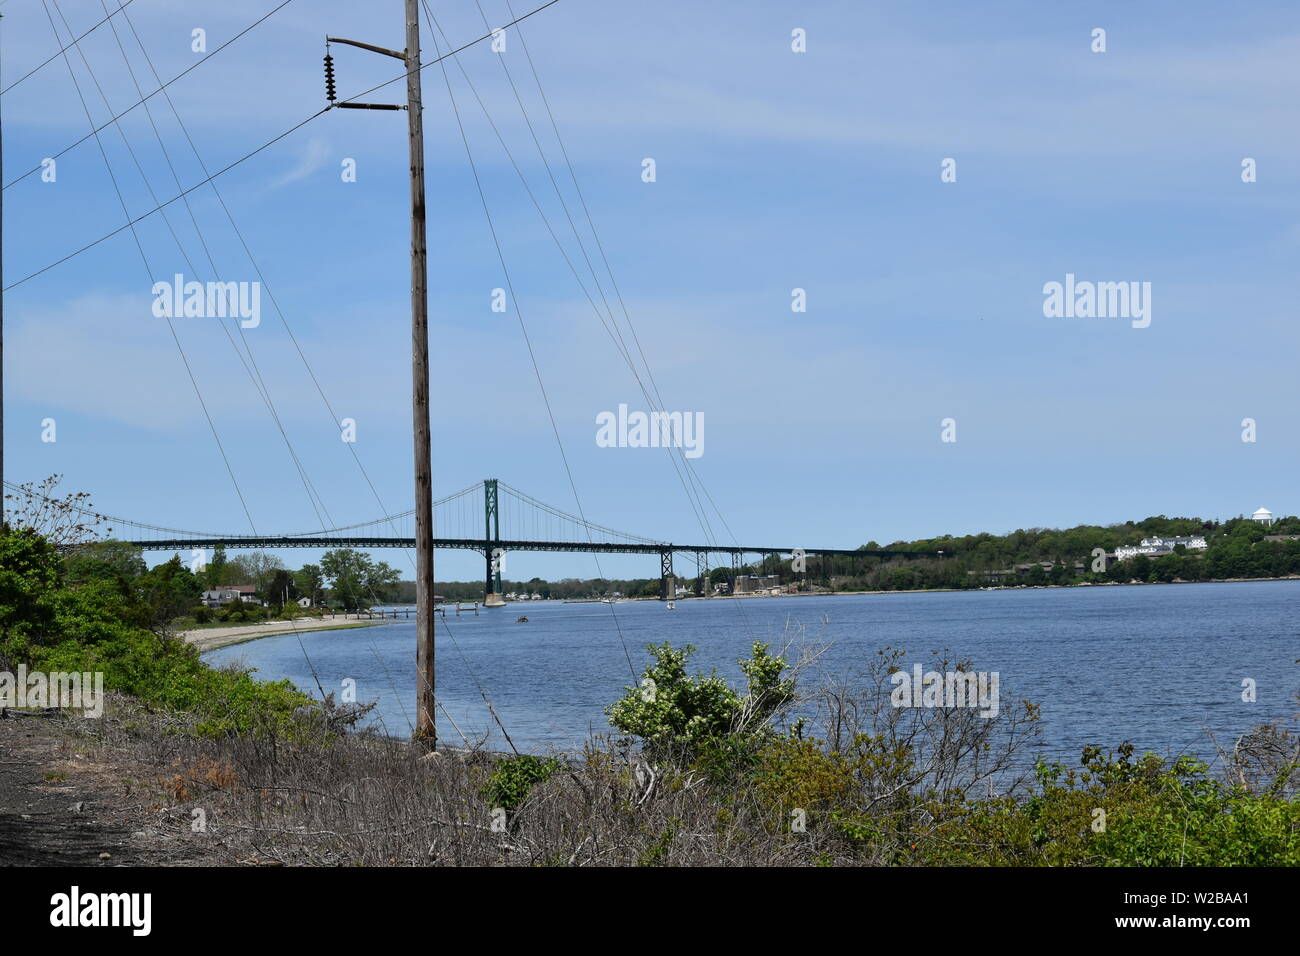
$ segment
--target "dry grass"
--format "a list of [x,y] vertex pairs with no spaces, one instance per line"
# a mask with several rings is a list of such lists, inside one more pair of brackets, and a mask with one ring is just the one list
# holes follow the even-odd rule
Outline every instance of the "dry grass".
[[[669,760],[651,768],[622,741],[595,737],[582,755],[556,755],[559,767],[507,814],[489,804],[484,785],[510,758],[480,750],[443,750],[430,755],[414,744],[368,732],[341,732],[357,715],[343,710],[305,716],[292,736],[262,733],[213,740],[193,733],[182,718],[149,710],[130,698],[111,696],[103,720],[67,722],[79,752],[100,752],[132,777],[135,798],[147,800],[160,825],[187,839],[218,841],[233,861],[294,865],[445,866],[523,865],[648,866],[905,865],[934,857],[934,848],[956,837],[944,825],[945,808],[988,797],[1011,801],[1025,794],[1023,749],[1037,731],[1032,706],[1007,707],[997,720],[975,719],[971,710],[892,708],[881,682],[891,663],[883,656],[878,667],[852,683],[827,683],[816,693],[818,737],[829,742],[785,751],[785,778],[752,771],[715,773],[706,765],[677,770]],[[1278,765],[1294,767],[1295,739],[1263,731],[1244,740],[1229,778],[1247,773],[1276,782]],[[791,825],[791,805],[805,807],[810,821],[805,831]],[[844,761],[827,763],[824,755],[833,751]]]

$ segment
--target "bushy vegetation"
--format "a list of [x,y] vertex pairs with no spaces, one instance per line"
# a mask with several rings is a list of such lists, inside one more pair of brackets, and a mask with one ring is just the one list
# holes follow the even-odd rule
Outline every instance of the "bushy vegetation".
[[[1038,709],[1029,701],[1005,702],[990,717],[963,706],[895,707],[889,689],[907,661],[903,651],[883,647],[859,675],[800,691],[799,664],[757,642],[741,665],[746,687],[734,688],[716,674],[689,674],[692,646],[651,645],[643,679],[607,708],[615,738],[594,738],[581,756],[490,755],[476,749],[422,760],[419,748],[371,734],[340,735],[362,713],[317,704],[285,682],[258,683],[246,672],[210,669],[170,631],[177,614],[191,607],[201,583],[178,558],[148,569],[134,550],[109,542],[62,552],[33,528],[0,529],[0,670],[103,671],[107,688],[125,694],[129,719],[96,721],[95,737],[156,759],[165,752],[170,801],[199,799],[239,825],[223,834],[257,852],[305,863],[498,863],[624,865],[1300,865],[1300,741],[1284,726],[1264,726],[1234,742],[1216,775],[1198,759],[1142,753],[1126,742],[1111,753],[1089,746],[1076,768],[1026,758],[1038,731]],[[1228,568],[1232,556],[1270,553],[1260,528],[1236,524],[1200,561]],[[929,669],[969,673],[973,666],[937,655]]]
[[[743,662],[750,688],[744,696],[714,675],[687,676],[690,647],[679,651],[651,644],[646,680],[608,710],[617,729],[638,739],[662,791],[699,786],[711,795],[720,824],[742,818],[765,835],[783,834],[803,862],[861,862],[892,865],[1295,865],[1300,862],[1300,741],[1280,727],[1266,727],[1243,739],[1228,760],[1230,775],[1215,780],[1206,764],[1188,757],[1137,756],[1128,742],[1111,754],[1088,746],[1077,768],[1039,761],[1026,773],[1025,746],[1037,736],[1037,708],[1027,703],[988,720],[965,708],[896,708],[889,702],[888,677],[903,667],[904,653],[886,648],[857,684],[823,687],[802,703],[816,706],[822,738],[805,737],[802,722],[778,733],[777,724],[797,699],[785,660],[756,643],[752,660]],[[969,662],[936,661],[936,670],[970,670]]]
[[516,755],[498,760],[481,791],[484,798],[492,809],[500,808],[512,813],[523,804],[535,785],[544,782],[562,767],[561,761],[551,758],[542,758],[530,755]]
[[249,673],[211,669],[202,663],[193,649],[169,634],[169,622],[195,599],[199,585],[178,558],[150,570],[119,548],[91,548],[74,553],[67,560],[32,529],[2,529],[0,539],[0,667],[11,670],[19,664],[44,671],[103,671],[105,688],[124,692],[156,706],[196,716],[198,732],[212,734],[245,732],[268,722],[287,725],[295,711],[310,701],[286,682],[266,683],[254,681]]
[[[177,830],[189,828],[189,805],[205,807],[211,829],[238,859],[257,858],[312,865],[587,865],[676,866],[850,865],[1169,866],[1300,864],[1297,740],[1282,728],[1266,728],[1235,743],[1217,777],[1195,760],[1139,754],[1126,744],[1109,754],[1089,747],[1076,768],[1024,760],[1036,730],[1036,709],[1022,703],[986,720],[963,708],[894,708],[889,701],[889,675],[905,662],[900,652],[884,649],[863,675],[820,686],[788,704],[817,714],[801,729],[785,721],[789,706],[770,711],[764,721],[737,721],[737,704],[751,694],[685,671],[686,653],[658,646],[647,670],[683,714],[637,709],[638,726],[654,739],[688,739],[692,746],[643,749],[620,738],[594,738],[580,755],[496,755],[477,749],[425,755],[420,747],[374,734],[288,736],[278,731],[222,737],[155,731],[128,700],[96,725],[95,736],[116,755],[136,752],[148,767],[166,767],[159,775]],[[781,684],[796,677],[778,655]]]
[[651,759],[691,760],[699,756],[704,748],[715,748],[729,740],[742,739],[757,743],[773,733],[768,721],[787,707],[793,696],[793,680],[781,678],[787,661],[767,654],[767,645],[754,642],[751,659],[738,661],[749,685],[742,695],[715,674],[688,676],[687,662],[696,649],[691,644],[677,651],[668,642],[647,647],[653,659],[638,687],[628,687],[626,695],[606,709],[612,725],[623,733],[639,739],[643,752]]

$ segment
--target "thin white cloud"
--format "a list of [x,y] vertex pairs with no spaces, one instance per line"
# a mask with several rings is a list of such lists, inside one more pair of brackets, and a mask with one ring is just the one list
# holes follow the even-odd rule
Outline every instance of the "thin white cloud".
[[313,137],[299,148],[299,160],[290,170],[275,178],[268,185],[268,190],[278,189],[307,179],[324,167],[331,156],[331,148],[327,140],[322,137]]

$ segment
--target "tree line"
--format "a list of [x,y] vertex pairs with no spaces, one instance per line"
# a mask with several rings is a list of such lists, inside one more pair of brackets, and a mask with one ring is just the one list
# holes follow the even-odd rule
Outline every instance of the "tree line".
[[[690,576],[675,579],[701,593],[713,594],[718,584],[733,588],[735,575],[773,575],[779,583],[805,590],[903,590],[979,588],[995,584],[1018,585],[1192,581],[1272,577],[1300,574],[1300,541],[1268,541],[1269,536],[1300,535],[1300,517],[1283,517],[1267,527],[1243,516],[1223,521],[1161,515],[1112,525],[1081,525],[1067,529],[1030,528],[1003,534],[948,535],[882,544],[872,539],[858,549],[864,552],[884,550],[932,553],[936,558],[894,559],[869,555],[806,556],[803,571],[794,571],[791,558],[768,554],[738,567],[713,567],[705,581]],[[523,581],[503,581],[503,591],[537,594],[546,599],[584,599],[608,597],[658,597],[659,577],[634,579],[572,578],[550,581],[536,577]],[[1097,549],[1111,556],[1119,546],[1137,545],[1144,537],[1205,537],[1208,547],[1203,551],[1178,546],[1173,554],[1154,558],[1142,555],[1121,562],[1108,562],[1104,570],[1094,571]],[[435,589],[449,600],[477,601],[483,596],[483,581],[439,583]],[[414,602],[414,582],[402,581],[398,587],[403,602]]]

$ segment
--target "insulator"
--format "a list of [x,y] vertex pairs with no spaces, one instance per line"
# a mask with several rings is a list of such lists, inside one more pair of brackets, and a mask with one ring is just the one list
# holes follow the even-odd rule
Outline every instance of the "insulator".
[[336,99],[335,80],[332,56],[327,53],[324,58],[325,83],[327,100],[333,103]]

